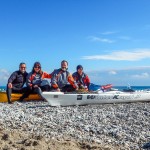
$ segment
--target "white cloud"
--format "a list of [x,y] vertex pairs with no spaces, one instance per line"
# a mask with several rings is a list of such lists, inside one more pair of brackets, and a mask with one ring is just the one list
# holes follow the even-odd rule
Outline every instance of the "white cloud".
[[135,67],[129,67],[118,69],[121,70],[137,70],[135,71],[140,70],[150,70],[150,66],[137,66]]
[[100,34],[105,35],[115,34],[117,32],[113,31],[107,31]]
[[10,73],[5,69],[0,69],[0,86],[2,86],[6,84],[8,79],[10,75]]
[[102,69],[98,70],[100,69],[96,70],[98,69],[94,70],[89,70],[85,72],[91,73],[95,75],[97,75],[97,72],[102,73],[103,72],[111,74],[117,74],[121,71],[122,73],[122,71],[129,72],[127,71],[132,72],[130,71],[139,72],[140,71],[145,72],[149,71],[150,73],[150,66],[137,66],[133,67],[125,67],[121,68],[123,67],[119,68],[115,69],[117,68],[108,68]]
[[135,49],[137,50],[124,51],[126,50],[122,51],[116,51],[106,55],[95,55],[87,56],[83,56],[82,59],[95,60],[107,60],[122,61],[136,61],[141,60],[146,58],[150,58],[150,49]]
[[113,71],[109,71],[109,74],[114,75],[118,74],[116,73],[118,72],[111,70]]
[[117,38],[120,38],[118,39],[126,40],[130,40],[132,39],[128,36],[121,36]]
[[115,41],[105,38],[102,38],[94,36],[89,36],[88,38],[92,41],[94,41],[106,43],[114,43]]
[[[99,84],[99,85],[104,84],[112,83],[114,85],[120,85],[125,86],[129,83],[133,86],[141,86],[146,85],[144,86],[149,86],[150,76],[150,66],[140,66],[136,67],[127,68],[113,69],[102,69],[92,70],[86,71],[92,83]],[[108,74],[111,73],[113,74]]]
[[9,76],[9,72],[5,69],[0,69],[0,73],[1,73],[7,76],[8,74]]
[[136,78],[140,79],[149,78],[150,76],[146,71],[145,73],[137,74],[131,76],[132,78]]

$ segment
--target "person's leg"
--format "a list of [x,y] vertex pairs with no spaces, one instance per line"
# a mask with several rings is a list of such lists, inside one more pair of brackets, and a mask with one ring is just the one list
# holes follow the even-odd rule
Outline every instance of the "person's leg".
[[21,102],[26,98],[32,93],[32,89],[28,87],[24,87],[23,89],[22,87],[21,93],[22,93],[24,94],[20,97],[19,101]]
[[42,92],[41,87],[36,87],[38,88],[34,88],[34,92],[38,94],[41,98],[45,100],[46,99],[42,96]]
[[48,91],[46,92],[50,91],[50,86],[49,85],[45,85],[40,87],[42,91]]
[[11,102],[11,98],[12,88],[8,88],[8,86],[6,90],[7,95],[7,99],[9,104],[13,103]]
[[65,85],[62,89],[61,91],[64,92],[71,92],[75,91],[75,90],[72,85]]
[[8,88],[8,86],[6,90],[8,102],[10,105],[12,103],[11,98],[11,94],[14,93],[20,93],[20,89],[15,87],[11,88]]

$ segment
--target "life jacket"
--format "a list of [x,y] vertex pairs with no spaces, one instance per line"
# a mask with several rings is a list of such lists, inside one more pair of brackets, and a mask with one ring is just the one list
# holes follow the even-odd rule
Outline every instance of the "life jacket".
[[88,87],[90,83],[90,80],[86,73],[83,72],[81,76],[77,73],[79,72],[75,72],[74,74],[73,72],[73,77],[76,82],[80,87],[80,85],[87,86]]
[[52,83],[53,88],[61,88],[68,84],[71,84],[75,89],[77,85],[76,86],[73,78],[71,74],[67,71],[62,71],[60,67],[60,69],[54,70],[54,72],[52,74],[53,76],[51,81]]
[[[35,83],[32,82],[37,79],[36,78],[37,73],[32,73],[32,71],[29,75],[28,79],[27,80],[29,86],[31,86]],[[45,72],[43,72],[42,75],[38,75],[41,76],[37,78],[40,78],[37,80],[40,80],[36,83],[40,84],[42,81],[42,79],[47,78],[51,79],[49,78],[51,78],[51,74],[49,74]]]

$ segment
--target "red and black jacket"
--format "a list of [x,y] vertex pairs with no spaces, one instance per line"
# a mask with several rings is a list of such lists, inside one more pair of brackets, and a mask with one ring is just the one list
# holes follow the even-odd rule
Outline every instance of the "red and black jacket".
[[42,79],[47,78],[51,79],[49,78],[51,78],[51,74],[45,73],[47,72],[42,72],[42,74],[36,73],[34,73],[30,72],[27,77],[27,84],[26,82],[27,86],[31,87],[35,85],[40,85],[40,84],[42,81]]
[[81,85],[86,86],[87,86],[87,87],[89,90],[90,80],[88,76],[88,75],[83,72],[82,75],[79,75],[78,72],[74,72],[76,73],[72,73],[74,74],[72,75],[74,79],[80,88]]

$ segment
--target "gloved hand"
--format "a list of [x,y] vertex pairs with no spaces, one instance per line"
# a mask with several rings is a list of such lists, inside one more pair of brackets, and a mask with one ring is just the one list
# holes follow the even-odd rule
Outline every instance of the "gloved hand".
[[81,84],[79,88],[81,89],[84,89],[84,86],[82,85]]

